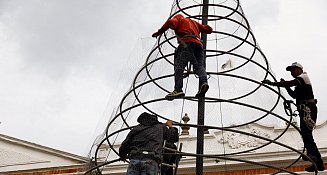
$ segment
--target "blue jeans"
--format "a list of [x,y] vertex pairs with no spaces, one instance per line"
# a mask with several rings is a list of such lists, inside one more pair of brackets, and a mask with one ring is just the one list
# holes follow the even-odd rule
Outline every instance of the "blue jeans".
[[142,158],[144,159],[131,159],[127,170],[127,175],[157,175],[158,173],[158,163],[155,161],[151,159],[147,158]]
[[183,85],[183,75],[184,69],[187,65],[189,61],[193,66],[194,72],[198,75],[199,79],[199,86],[200,86],[205,83],[207,83],[207,74],[205,68],[204,52],[203,48],[200,44],[189,42],[191,43],[187,43],[179,45],[175,52],[174,57],[174,68],[175,74],[174,72],[175,80],[175,87],[174,87],[176,91],[182,91]]

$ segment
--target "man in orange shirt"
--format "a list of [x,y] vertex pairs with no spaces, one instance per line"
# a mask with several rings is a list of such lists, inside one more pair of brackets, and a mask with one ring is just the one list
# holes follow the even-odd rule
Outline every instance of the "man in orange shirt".
[[189,61],[193,64],[194,72],[199,76],[199,83],[200,87],[196,97],[204,97],[206,92],[209,88],[207,81],[207,74],[205,70],[204,53],[203,45],[200,39],[200,34],[201,32],[209,34],[213,31],[211,27],[207,25],[203,25],[189,18],[184,18],[181,14],[177,14],[172,18],[165,22],[165,24],[156,32],[152,34],[152,37],[156,37],[164,33],[166,30],[171,29],[175,32],[179,45],[176,50],[174,56],[174,73],[175,83],[174,90],[165,97],[169,100],[173,100],[175,98],[184,97],[185,95],[182,90],[183,86],[183,73],[184,69]]

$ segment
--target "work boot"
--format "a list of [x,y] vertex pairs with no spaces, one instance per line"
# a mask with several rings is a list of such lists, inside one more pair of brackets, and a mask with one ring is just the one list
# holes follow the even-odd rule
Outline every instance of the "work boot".
[[203,83],[200,88],[198,92],[195,96],[196,97],[204,97],[206,92],[208,91],[209,87],[210,86],[206,83]]
[[166,95],[165,99],[166,97],[166,99],[171,101],[172,100],[176,98],[180,98],[185,96],[186,95],[182,92],[184,91],[179,91],[175,90]]

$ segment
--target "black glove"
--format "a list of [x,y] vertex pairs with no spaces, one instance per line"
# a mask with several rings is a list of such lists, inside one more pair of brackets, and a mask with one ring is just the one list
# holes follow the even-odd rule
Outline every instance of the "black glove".
[[274,83],[276,82],[273,82],[269,80],[263,80],[262,83],[265,84],[273,86],[277,85]]
[[160,36],[160,33],[158,32],[154,32],[152,35],[152,37],[156,38],[156,37]]

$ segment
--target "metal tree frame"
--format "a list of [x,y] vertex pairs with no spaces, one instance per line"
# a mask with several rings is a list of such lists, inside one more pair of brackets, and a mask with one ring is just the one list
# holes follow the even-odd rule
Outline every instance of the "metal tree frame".
[[[277,80],[271,71],[267,60],[264,54],[259,47],[252,32],[238,0],[230,0],[237,4],[233,7],[224,4],[227,0],[222,0],[217,3],[213,0],[211,3],[207,0],[184,6],[180,4],[180,0],[175,0],[171,10],[170,18],[177,14],[182,14],[190,18],[201,21],[203,25],[213,21],[225,20],[240,27],[246,31],[244,37],[238,36],[236,31],[230,33],[214,29],[213,33],[238,40],[240,42],[228,50],[210,49],[207,48],[207,36],[203,33],[201,38],[204,42],[205,56],[207,60],[225,55],[234,57],[244,61],[244,62],[230,69],[215,72],[211,71],[207,71],[208,76],[227,77],[243,80],[256,85],[252,90],[239,96],[225,99],[212,96],[197,98],[193,96],[186,96],[181,99],[174,100],[183,100],[183,104],[189,102],[198,102],[198,119],[197,124],[185,124],[174,120],[174,126],[187,126],[197,129],[197,143],[196,154],[175,150],[176,155],[196,157],[196,175],[203,175],[203,158],[215,158],[234,161],[256,165],[277,170],[273,174],[284,172],[291,174],[298,174],[288,170],[288,168],[294,165],[302,156],[307,158],[313,163],[311,159],[304,154],[304,150],[300,151],[278,141],[287,131],[291,126],[300,132],[298,128],[293,122],[293,118],[292,110],[289,109],[288,119],[279,114],[274,112],[279,104],[283,101],[289,102],[282,94],[280,88],[273,88],[262,84],[261,81],[267,78],[271,78],[275,81]],[[173,42],[177,38],[174,36],[170,36],[166,33],[159,37],[155,46],[151,51],[146,59],[145,63],[137,73],[132,83],[130,90],[125,94],[120,103],[117,111],[109,122],[105,130],[103,138],[94,146],[96,146],[93,157],[94,166],[88,170],[85,174],[93,172],[101,174],[103,168],[109,164],[120,161],[120,159],[107,160],[104,162],[98,160],[100,147],[104,144],[108,145],[110,149],[113,153],[118,155],[118,151],[114,148],[115,142],[109,139],[118,137],[121,132],[128,131],[133,128],[127,119],[133,109],[140,108],[153,114],[164,120],[171,120],[171,118],[167,118],[160,114],[160,111],[156,111],[147,106],[158,102],[171,103],[162,97],[158,97],[145,100],[139,96],[143,86],[150,85],[154,88],[158,89],[164,93],[169,93],[168,89],[159,82],[165,80],[174,76],[174,74],[164,74],[157,76],[151,74],[151,67],[160,61],[164,61],[168,65],[173,67],[173,63],[171,60],[174,54],[173,52],[166,53],[163,49],[163,45],[167,45],[174,49],[177,47]],[[214,130],[226,131],[245,135],[262,140],[266,142],[260,146],[245,150],[221,154],[207,154],[203,152],[204,138],[203,128]],[[219,127],[211,125],[204,124],[205,114],[205,105],[219,103],[236,105],[248,109],[259,111],[263,113],[263,115],[240,124]],[[234,158],[232,157],[236,155],[246,153],[268,146],[274,144],[294,152],[300,156],[290,164],[283,167],[279,167],[262,163]],[[272,116],[287,123],[285,129],[273,139],[263,137],[261,136],[236,129],[262,120],[268,116]],[[238,100],[251,96],[261,88],[266,88],[276,96],[276,102],[268,109],[246,103]],[[262,79],[255,79],[241,75],[231,73],[247,65],[248,64],[253,64],[265,72]],[[250,56],[245,56],[235,51],[245,44],[251,46],[253,50]],[[218,8],[228,12],[224,16],[210,13],[209,8]],[[114,131],[109,131],[116,121],[122,122],[122,127]],[[265,64],[263,65],[253,59],[256,54],[260,54]],[[197,8],[201,9],[201,14],[191,14],[188,12]],[[131,95],[134,98],[131,106],[124,106]],[[230,17],[234,15],[240,16],[241,22]],[[146,77],[140,82],[140,77]],[[191,75],[194,73],[186,72]]]

